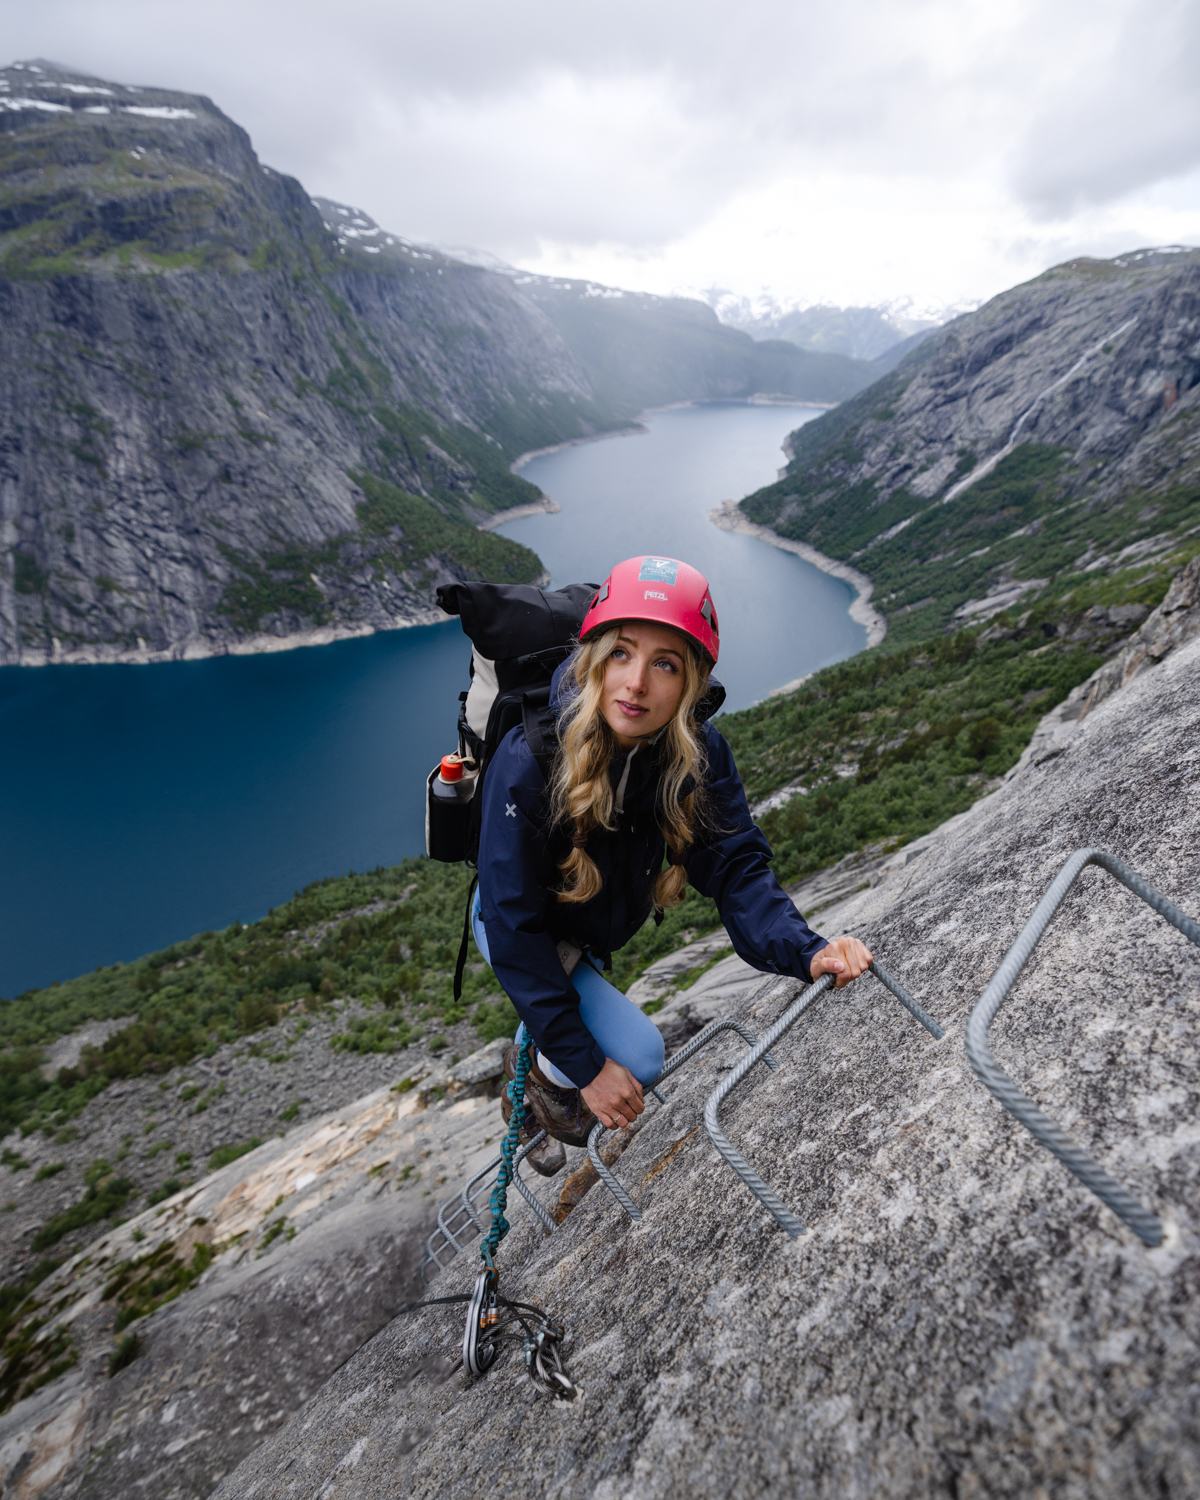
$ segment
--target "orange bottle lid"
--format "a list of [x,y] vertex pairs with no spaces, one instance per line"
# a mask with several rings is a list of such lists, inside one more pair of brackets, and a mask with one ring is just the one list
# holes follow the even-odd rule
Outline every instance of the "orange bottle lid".
[[446,782],[456,782],[461,780],[463,776],[462,758],[456,754],[450,754],[442,757],[440,765],[440,775],[442,780]]

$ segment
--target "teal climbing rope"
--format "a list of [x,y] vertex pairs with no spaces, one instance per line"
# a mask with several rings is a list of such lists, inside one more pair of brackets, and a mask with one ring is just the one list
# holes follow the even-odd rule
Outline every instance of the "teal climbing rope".
[[514,1175],[514,1157],[518,1149],[519,1137],[525,1114],[524,1096],[527,1076],[532,1062],[532,1038],[526,1033],[517,1058],[514,1079],[508,1083],[507,1090],[512,1109],[507,1131],[501,1146],[501,1162],[489,1202],[492,1220],[489,1231],[481,1242],[480,1253],[486,1266],[494,1272],[494,1255],[502,1238],[509,1232],[510,1226],[505,1217],[508,1186]]

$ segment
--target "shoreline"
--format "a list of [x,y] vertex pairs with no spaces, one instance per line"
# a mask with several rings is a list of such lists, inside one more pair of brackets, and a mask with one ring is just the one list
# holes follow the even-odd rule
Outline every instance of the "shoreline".
[[562,508],[549,494],[542,492],[541,501],[534,501],[505,509],[477,523],[477,530],[488,532],[496,530],[500,526],[535,514],[553,514],[560,513]]
[[[749,397],[720,397],[681,401],[643,409],[630,425],[623,427],[567,440],[554,445],[524,452],[511,462],[509,471],[515,474],[533,459],[563,451],[572,447],[624,436],[644,435],[647,430],[642,419],[665,412],[708,405],[727,404],[749,406],[793,407],[825,411],[834,409],[840,403],[828,402],[782,395],[756,394]],[[514,507],[508,518],[516,519],[516,511],[524,511],[525,507]],[[791,457],[786,440],[781,446],[786,454]]]
[[[866,649],[879,645],[887,634],[887,620],[870,602],[874,587],[873,581],[866,575],[847,564],[828,557],[808,544],[781,537],[769,528],[750,521],[739,509],[737,502],[728,501],[709,512],[709,519],[718,529],[752,536],[782,550],[791,552],[820,570],[849,584],[856,594],[849,611],[850,617],[867,630]],[[802,678],[771,691],[771,696],[795,690],[807,678]]]
[[433,606],[417,612],[413,618],[398,619],[387,626],[336,624],[282,636],[260,634],[245,640],[222,645],[193,639],[174,647],[158,650],[142,645],[135,648],[107,648],[95,645],[63,650],[56,640],[49,651],[25,650],[17,661],[0,664],[0,670],[6,667],[87,666],[128,665],[146,666],[188,661],[209,660],[222,657],[261,655],[333,644],[342,640],[362,638],[399,629],[445,623],[447,617]]
[[[554,445],[524,452],[511,462],[509,466],[510,472],[516,475],[521,469],[535,458],[551,455],[574,447],[605,440],[610,438],[637,435],[644,435],[647,429],[636,421],[629,426],[567,440]],[[527,507],[513,507],[507,518],[516,519],[516,511],[525,512]],[[554,513],[562,509],[555,504]]]

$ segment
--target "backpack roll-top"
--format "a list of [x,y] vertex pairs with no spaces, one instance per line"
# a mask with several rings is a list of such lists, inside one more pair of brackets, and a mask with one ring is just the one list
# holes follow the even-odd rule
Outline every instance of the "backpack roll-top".
[[478,854],[481,808],[480,788],[494,751],[511,729],[523,723],[531,750],[546,775],[556,746],[553,712],[550,707],[550,685],[554,671],[568,657],[586,611],[597,590],[596,584],[570,584],[554,591],[531,585],[502,585],[476,582],[444,585],[437,589],[437,603],[447,614],[458,615],[472,644],[469,690],[461,693],[457,731],[459,754],[468,772],[465,800],[436,796],[437,769],[429,776],[427,796],[427,853],[439,861],[475,863]]

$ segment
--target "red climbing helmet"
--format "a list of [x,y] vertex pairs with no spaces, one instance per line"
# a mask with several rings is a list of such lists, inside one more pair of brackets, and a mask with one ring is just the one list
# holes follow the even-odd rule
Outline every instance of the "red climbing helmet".
[[673,628],[692,640],[715,666],[719,650],[719,628],[707,581],[699,571],[684,562],[660,556],[642,556],[628,559],[615,566],[589,606],[580,631],[581,643],[597,631],[620,621],[637,620]]

